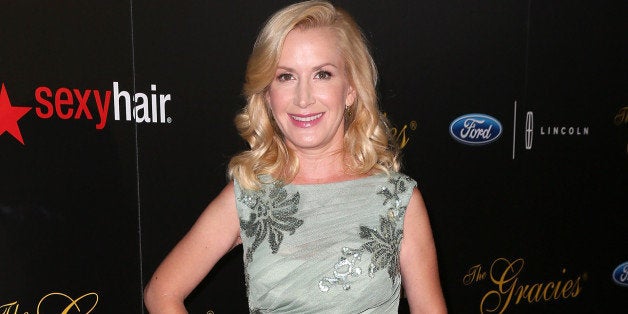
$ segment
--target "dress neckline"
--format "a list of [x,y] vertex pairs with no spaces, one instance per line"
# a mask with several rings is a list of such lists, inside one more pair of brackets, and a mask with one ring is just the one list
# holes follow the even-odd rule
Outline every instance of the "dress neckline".
[[332,186],[343,185],[352,183],[365,181],[383,176],[387,176],[387,174],[383,172],[377,173],[356,178],[349,179],[336,181],[316,183],[287,183],[286,186],[305,187],[313,187],[328,186]]

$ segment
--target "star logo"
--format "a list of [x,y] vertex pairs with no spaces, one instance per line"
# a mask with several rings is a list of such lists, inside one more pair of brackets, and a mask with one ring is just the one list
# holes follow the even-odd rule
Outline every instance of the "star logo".
[[2,84],[0,91],[0,137],[5,131],[10,134],[21,143],[25,145],[17,122],[21,118],[32,108],[28,107],[13,107],[10,102],[4,84]]

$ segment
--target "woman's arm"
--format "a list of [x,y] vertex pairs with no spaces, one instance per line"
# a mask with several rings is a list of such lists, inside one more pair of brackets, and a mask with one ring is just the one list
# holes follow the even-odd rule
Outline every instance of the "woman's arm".
[[187,313],[183,301],[203,279],[218,261],[222,257],[233,248],[241,243],[239,236],[239,220],[236,209],[233,183],[229,183],[223,190],[206,208],[190,230],[168,255],[160,265],[145,288],[144,301],[149,312],[154,314],[163,313]]
[[401,244],[400,261],[402,280],[411,313],[446,313],[447,311],[439,277],[438,266],[435,246],[428,215],[423,199],[419,191],[415,188],[407,207],[404,222],[403,238]]

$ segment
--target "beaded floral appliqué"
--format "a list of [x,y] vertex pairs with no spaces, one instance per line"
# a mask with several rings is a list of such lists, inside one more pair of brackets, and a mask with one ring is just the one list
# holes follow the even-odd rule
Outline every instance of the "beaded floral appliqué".
[[258,191],[244,191],[240,197],[240,201],[251,209],[248,221],[240,219],[240,225],[247,237],[255,237],[251,247],[246,249],[245,260],[247,264],[252,261],[254,252],[267,237],[273,255],[277,253],[284,237],[284,233],[287,232],[291,235],[295,233],[296,229],[303,224],[303,220],[299,219],[294,216],[298,209],[300,197],[298,192],[291,195],[289,195],[284,186],[279,183],[275,183]]
[[385,215],[380,216],[379,230],[365,226],[360,226],[359,233],[360,238],[367,240],[359,249],[353,249],[346,247],[342,247],[342,255],[339,260],[334,266],[333,276],[323,278],[319,283],[319,289],[324,292],[328,291],[332,285],[340,285],[345,291],[350,289],[351,278],[360,276],[363,272],[360,266],[361,258],[364,251],[371,253],[371,260],[368,266],[368,273],[371,278],[379,270],[386,268],[393,284],[395,284],[400,273],[399,258],[400,245],[403,233],[402,218],[405,213],[406,207],[401,204],[400,195],[408,190],[407,183],[412,179],[402,175],[389,178],[389,186],[384,186],[376,193],[384,197],[383,206],[389,206]]

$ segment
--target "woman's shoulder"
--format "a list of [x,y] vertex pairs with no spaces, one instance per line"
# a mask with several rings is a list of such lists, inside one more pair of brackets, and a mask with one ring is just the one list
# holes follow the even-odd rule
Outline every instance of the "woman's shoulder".
[[389,181],[392,182],[403,182],[403,183],[412,185],[413,187],[417,185],[417,183],[415,179],[408,175],[402,172],[394,171],[392,171],[392,170],[387,173],[384,172],[377,175],[384,177]]

